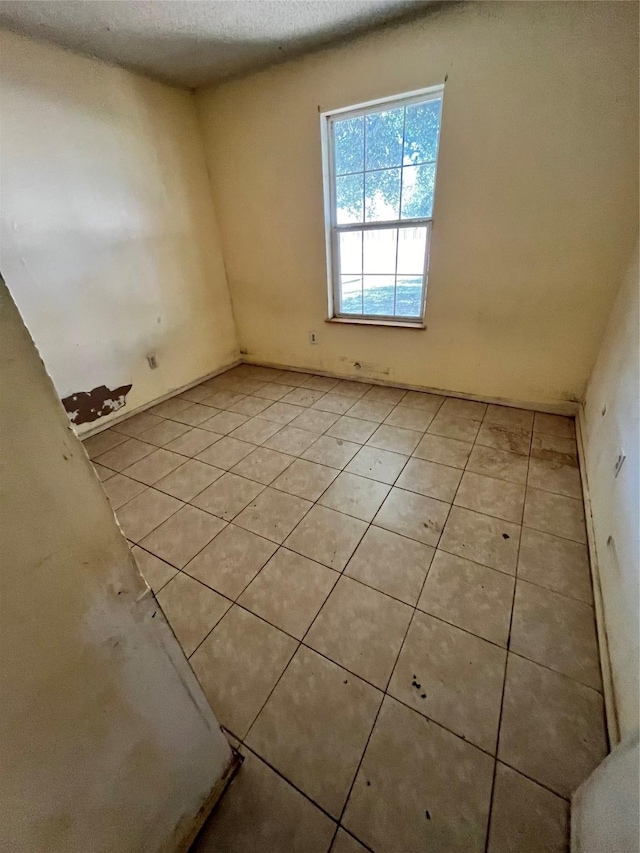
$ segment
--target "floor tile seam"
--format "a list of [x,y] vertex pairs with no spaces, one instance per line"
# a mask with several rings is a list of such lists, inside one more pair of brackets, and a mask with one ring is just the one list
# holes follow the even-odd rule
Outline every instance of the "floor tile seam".
[[[514,610],[518,576],[518,569],[522,536],[522,526],[520,526],[514,572],[514,581],[509,616],[509,625],[507,635],[505,665],[503,674],[496,740],[496,762],[494,763],[485,840],[485,853],[489,853],[488,848],[490,840],[491,827],[493,815],[497,768],[497,759],[500,749],[500,743],[502,732],[502,722],[504,707],[504,701],[507,679],[507,674]],[[527,457],[527,469],[525,481],[525,500],[523,500],[522,519],[524,515],[524,506],[526,499],[526,492],[528,484],[530,460],[530,455],[533,438],[533,431],[529,439],[529,453]]]
[[[150,535],[154,532],[166,521],[167,521],[188,504],[184,501],[180,501],[181,506],[174,510],[165,518],[142,536],[140,540],[136,541],[130,539],[120,525],[120,521],[118,520],[116,512],[114,510],[113,512],[119,527],[125,539],[129,539],[135,544],[133,545],[138,545],[143,539]],[[118,512],[122,509],[128,504],[136,498],[132,498],[131,501],[126,502],[128,503],[119,508]],[[163,492],[158,493],[166,497],[172,497]],[[146,492],[141,492],[136,497],[140,497]],[[153,487],[146,487],[149,489],[153,489]],[[176,498],[172,498],[175,500],[181,500]],[[167,562],[166,560],[163,562]]]
[[587,606],[595,613],[595,604],[591,601],[585,601],[584,599],[578,598],[565,592],[561,592],[536,580],[532,580],[527,577],[518,577],[518,581],[528,584],[552,593],[572,602],[576,602]]

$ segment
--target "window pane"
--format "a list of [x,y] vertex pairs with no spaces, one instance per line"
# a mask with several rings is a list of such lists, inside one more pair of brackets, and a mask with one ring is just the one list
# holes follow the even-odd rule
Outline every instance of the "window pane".
[[337,223],[341,224],[359,222],[363,222],[363,173],[336,178],[336,195]]
[[358,276],[341,275],[340,309],[340,313],[351,314],[359,314],[363,313],[362,306],[362,278]]
[[399,229],[398,245],[397,268],[396,272],[400,275],[418,275],[422,276],[424,268],[427,231],[427,227],[420,227],[416,228],[405,228]]
[[394,274],[396,265],[397,229],[387,228],[373,231],[366,231],[364,235],[364,273],[379,274],[383,273]]
[[394,301],[395,279],[394,275],[364,275],[364,284],[363,299],[364,305],[363,314],[394,316]]
[[406,111],[404,152],[403,163],[409,165],[422,163],[436,160],[438,147],[438,133],[440,125],[441,99],[429,101],[425,103],[407,106]]
[[366,116],[366,170],[373,170],[400,165],[402,160],[402,147],[404,116],[404,108],[400,108],[392,110],[377,112]]
[[366,190],[365,207],[366,221],[374,221],[395,220],[399,218],[400,196],[400,168],[365,173]]
[[364,171],[364,116],[335,122],[334,126],[335,154],[335,169],[337,175]]
[[402,206],[401,219],[420,217],[432,217],[435,180],[435,164],[417,166],[405,166],[402,170]]
[[422,305],[422,277],[405,277],[397,276],[397,283],[395,316],[414,317],[420,317]]
[[339,234],[340,268],[340,274],[356,274],[360,275],[362,272],[362,231],[353,231]]

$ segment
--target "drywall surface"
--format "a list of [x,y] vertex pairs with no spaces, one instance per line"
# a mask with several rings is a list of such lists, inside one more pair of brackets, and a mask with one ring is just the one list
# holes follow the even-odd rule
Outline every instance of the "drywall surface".
[[[636,253],[614,306],[596,364],[588,386],[580,421],[586,464],[586,473],[592,508],[594,533],[611,663],[614,693],[621,738],[626,739],[639,730],[640,615],[640,355],[639,324],[640,310],[638,257]],[[617,476],[614,469],[618,457],[622,452],[626,457]]]
[[[446,5],[425,18],[198,93],[230,287],[242,347],[248,359],[530,402],[552,402],[581,398],[618,285],[631,256],[638,228],[638,3],[478,3]],[[319,113],[441,83],[445,86],[425,331],[326,324],[327,296]],[[308,331],[316,331],[319,344],[309,346]]]
[[2,850],[41,853],[174,853],[185,839],[197,813],[232,759],[229,747],[176,640],[138,570],[79,439],[73,433],[33,343],[4,284],[0,278],[1,489],[0,652],[0,737]]
[[[38,347],[61,399],[105,386],[111,391],[131,385],[125,403],[132,410],[237,359],[235,330],[193,95],[80,56],[0,31],[0,164],[2,181],[1,268],[9,288]],[[117,407],[121,393],[103,392],[107,415]],[[159,367],[151,371],[146,356],[155,352]]]

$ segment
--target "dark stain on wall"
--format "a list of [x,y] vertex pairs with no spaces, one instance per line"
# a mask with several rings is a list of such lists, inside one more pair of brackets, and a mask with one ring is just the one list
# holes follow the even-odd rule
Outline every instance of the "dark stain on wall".
[[93,421],[123,407],[126,402],[126,397],[133,385],[129,384],[114,389],[110,389],[103,385],[86,392],[78,392],[62,399],[62,403],[69,416],[70,421],[77,425]]

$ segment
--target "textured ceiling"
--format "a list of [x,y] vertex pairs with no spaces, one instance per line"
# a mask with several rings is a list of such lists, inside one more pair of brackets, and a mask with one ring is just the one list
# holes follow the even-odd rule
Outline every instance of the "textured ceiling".
[[0,26],[37,38],[47,40],[76,51],[133,69],[167,82],[193,87],[264,66],[391,20],[420,12],[430,0],[272,0],[95,0],[3,0],[0,4]]

